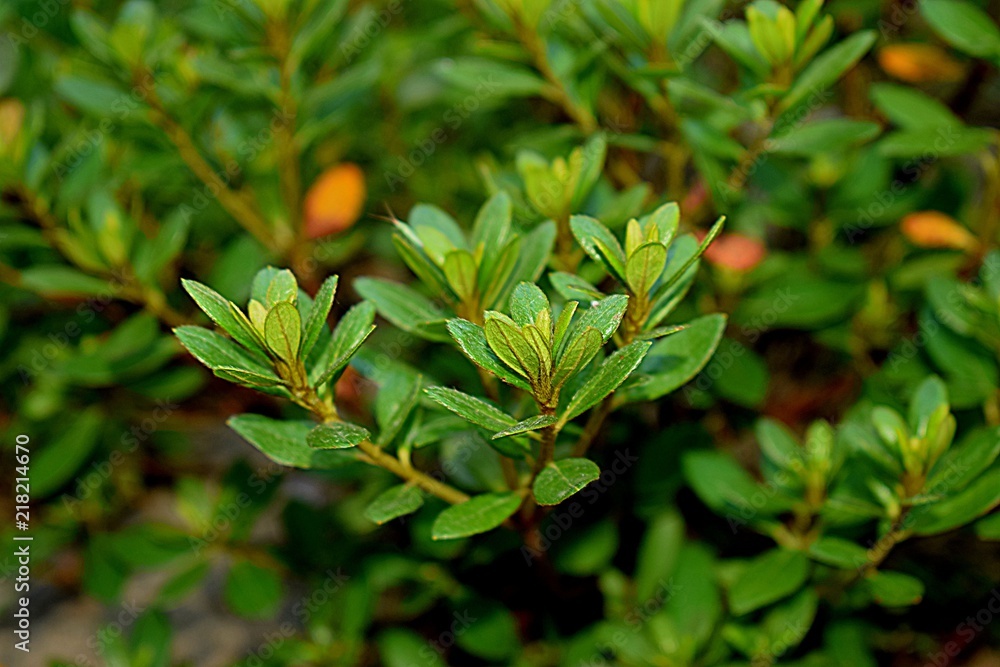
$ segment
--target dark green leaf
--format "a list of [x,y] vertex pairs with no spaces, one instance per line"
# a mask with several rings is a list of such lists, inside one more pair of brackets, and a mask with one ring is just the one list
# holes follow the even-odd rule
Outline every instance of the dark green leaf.
[[448,508],[439,514],[432,525],[432,539],[437,540],[463,538],[491,530],[499,526],[520,507],[522,499],[519,494],[512,492],[503,492],[478,495],[465,502]]
[[802,552],[782,549],[773,549],[752,560],[730,589],[730,605],[734,614],[742,615],[786,597],[796,592],[807,580],[809,569],[809,561]]
[[410,514],[418,510],[423,504],[423,497],[419,488],[403,484],[388,489],[375,498],[365,510],[365,516],[371,521],[380,525],[388,522],[396,518]]
[[548,464],[538,475],[534,481],[532,489],[536,501],[543,506],[559,504],[584,488],[589,484],[600,477],[600,470],[598,466],[587,458],[570,458]]
[[364,427],[345,422],[334,422],[318,425],[309,432],[306,439],[307,445],[315,449],[345,449],[355,447],[369,438],[370,434]]

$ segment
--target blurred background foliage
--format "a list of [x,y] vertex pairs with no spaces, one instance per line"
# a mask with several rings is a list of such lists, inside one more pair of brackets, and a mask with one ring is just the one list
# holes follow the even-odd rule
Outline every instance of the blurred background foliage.
[[[40,664],[440,665],[925,664],[953,645],[964,664],[995,665],[996,626],[966,635],[960,624],[985,606],[1000,574],[995,514],[962,531],[905,543],[887,562],[924,580],[923,603],[913,606],[911,581],[881,582],[895,596],[885,608],[842,599],[813,626],[817,599],[807,591],[760,615],[722,624],[717,589],[730,591],[749,566],[768,577],[792,576],[799,562],[764,562],[771,540],[731,524],[707,480],[769,480],[761,415],[803,434],[815,419],[868,425],[875,405],[905,409],[927,374],[941,376],[961,439],[990,438],[1000,421],[1000,313],[996,253],[1000,200],[997,123],[1000,40],[995,3],[964,0],[801,2],[701,0],[444,0],[368,2],[324,0],[10,1],[0,5],[0,385],[5,458],[18,432],[32,437],[33,610]],[[432,542],[425,512],[376,530],[361,511],[384,485],[382,475],[354,470],[291,472],[256,455],[221,426],[236,411],[283,415],[283,405],[216,379],[195,364],[169,333],[175,325],[206,322],[180,287],[179,277],[197,278],[237,303],[246,303],[253,275],[267,264],[290,266],[310,294],[333,271],[341,275],[336,314],[358,301],[353,278],[369,274],[409,283],[386,220],[428,201],[468,223],[488,195],[509,193],[518,230],[526,234],[547,219],[568,230],[569,214],[592,214],[621,237],[627,221],[665,201],[679,201],[683,230],[703,236],[719,214],[728,217],[675,321],[723,311],[730,320],[714,358],[675,395],[615,418],[602,435],[608,452],[628,446],[642,458],[552,542],[552,570],[525,568],[516,536],[501,531],[471,542]],[[364,422],[373,411],[373,369],[399,363],[448,378],[453,357],[434,354],[413,334],[385,324],[337,388],[337,399]],[[442,470],[462,486],[476,487],[478,454],[454,437],[439,446]],[[550,267],[600,282],[604,273],[562,233]],[[889,526],[852,528],[854,542],[872,548]],[[13,484],[4,485],[3,512],[13,515]],[[4,578],[14,572],[10,555],[0,558]],[[995,451],[981,469],[996,477]],[[810,618],[800,633],[787,620]]]

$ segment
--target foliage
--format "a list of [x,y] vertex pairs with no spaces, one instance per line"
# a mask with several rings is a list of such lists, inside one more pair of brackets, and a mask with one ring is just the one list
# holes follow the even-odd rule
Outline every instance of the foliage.
[[[957,624],[985,607],[1000,537],[1000,161],[995,109],[1000,30],[979,0],[924,0],[917,5],[775,0],[502,0],[403,2],[399,0],[106,0],[72,3],[13,1],[0,6],[0,302],[5,448],[29,434],[34,577],[120,609],[154,579],[146,606],[113,636],[97,627],[89,645],[106,665],[202,664],[180,650],[197,602],[281,634],[223,659],[237,665],[870,665],[912,657],[922,662],[990,646],[997,629]],[[75,655],[44,646],[52,665]]]

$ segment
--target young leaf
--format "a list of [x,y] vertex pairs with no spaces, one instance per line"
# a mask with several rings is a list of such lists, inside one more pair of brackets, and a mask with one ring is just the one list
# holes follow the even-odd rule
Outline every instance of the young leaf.
[[269,310],[280,302],[295,304],[298,294],[298,286],[293,273],[288,269],[279,270],[272,274],[268,284],[264,302]]
[[532,490],[535,498],[539,505],[557,505],[581,490],[589,484],[600,477],[600,470],[598,466],[587,458],[570,458],[548,464],[538,475],[533,484]]
[[302,329],[303,333],[301,347],[301,357],[306,359],[319,337],[322,330],[325,325],[334,300],[338,283],[338,276],[334,275],[325,280],[317,293]]
[[301,320],[297,308],[288,301],[278,301],[268,313],[265,322],[265,339],[269,349],[279,358],[289,363],[297,360],[301,337]]
[[571,229],[578,242],[591,258],[603,265],[619,282],[625,282],[625,254],[618,241],[607,227],[592,217],[580,215],[573,215],[570,221]]
[[471,396],[455,389],[444,387],[430,387],[423,390],[430,398],[447,409],[470,422],[491,431],[503,430],[512,426],[516,423],[515,419],[484,400]]
[[509,436],[516,435],[533,431],[549,426],[557,422],[557,418],[553,415],[536,415],[536,416],[523,420],[501,431],[497,432],[492,435],[493,440]]
[[564,424],[596,404],[620,385],[639,364],[652,344],[645,341],[637,341],[618,350],[603,362],[577,391],[571,399],[559,421]]
[[499,526],[521,506],[522,498],[519,494],[512,492],[502,492],[477,495],[465,502],[445,509],[435,520],[432,526],[432,539],[437,540],[464,538],[491,530]]
[[507,383],[525,390],[530,390],[530,386],[515,373],[508,369],[496,354],[490,349],[483,329],[477,325],[459,318],[448,320],[447,329],[458,344],[467,357],[477,365],[489,371]]
[[566,299],[572,301],[585,301],[587,302],[601,300],[605,295],[594,286],[582,278],[573,274],[562,272],[554,272],[549,275],[551,283],[558,293]]
[[517,325],[523,327],[534,322],[540,312],[550,309],[550,304],[546,296],[538,286],[532,283],[522,282],[515,287],[510,300],[510,309],[512,318]]
[[318,425],[310,431],[306,439],[307,444],[314,449],[345,449],[355,447],[369,438],[370,434],[364,427],[345,422],[334,422],[332,423]]
[[808,576],[809,564],[807,557],[801,552],[777,548],[766,552],[752,561],[746,568],[731,588],[729,598],[732,611],[737,615],[742,615],[786,597],[797,591],[805,582]]
[[478,285],[481,296],[481,305],[486,309],[493,309],[501,306],[502,297],[506,295],[520,258],[522,245],[521,237],[514,236],[500,252],[497,261],[490,272],[485,265],[481,265],[478,277]]
[[419,488],[405,484],[401,484],[390,488],[378,495],[365,510],[365,517],[377,524],[382,525],[396,518],[410,514],[418,510],[423,504],[423,497]]
[[557,388],[562,386],[568,379],[587,364],[600,351],[603,340],[598,330],[592,327],[588,327],[580,332],[566,345],[565,349],[558,359],[557,367],[552,379],[552,385]]
[[658,241],[665,246],[669,247],[675,236],[679,226],[679,221],[680,211],[677,202],[669,202],[659,207],[650,214],[644,221],[645,226],[652,225],[656,226],[658,230]]
[[541,359],[536,351],[514,323],[501,314],[489,311],[483,329],[490,348],[507,366],[519,374],[529,379],[533,384],[538,381],[542,371]]
[[212,289],[196,281],[182,279],[182,286],[203,311],[220,327],[224,330],[238,342],[249,350],[263,350],[259,336],[254,335],[252,327],[249,331],[233,313],[234,305]]
[[633,294],[642,295],[647,295],[662,273],[666,264],[667,256],[667,248],[659,242],[652,242],[639,246],[629,258],[626,265],[626,283]]

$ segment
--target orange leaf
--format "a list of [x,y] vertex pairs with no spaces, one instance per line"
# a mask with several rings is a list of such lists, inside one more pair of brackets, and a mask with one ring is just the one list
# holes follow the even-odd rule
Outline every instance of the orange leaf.
[[365,202],[366,189],[363,171],[356,164],[345,163],[327,169],[312,185],[306,195],[304,205],[305,231],[308,238],[313,239],[342,232],[351,227],[359,218]]
[[[766,247],[761,241],[739,233],[734,233],[721,234],[705,251],[704,256],[707,261],[714,265],[739,271],[749,271],[759,264],[763,260],[767,253]],[[699,239],[704,237],[704,232],[698,232]]]
[[889,45],[878,51],[878,60],[881,67],[888,74],[898,79],[909,82],[950,82],[959,80],[963,74],[963,65],[944,50],[932,44],[911,43]]
[[904,217],[900,224],[903,235],[914,245],[927,248],[948,248],[964,250],[969,250],[975,248],[978,240],[962,225],[946,214],[936,211],[924,211],[910,214]]

